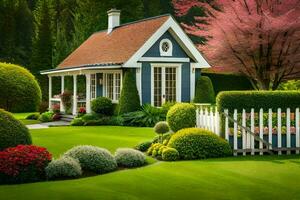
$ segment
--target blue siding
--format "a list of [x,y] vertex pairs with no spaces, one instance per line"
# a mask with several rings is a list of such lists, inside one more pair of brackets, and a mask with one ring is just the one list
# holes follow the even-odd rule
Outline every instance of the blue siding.
[[183,50],[177,42],[169,32],[167,32],[163,34],[149,50],[145,53],[143,57],[161,57],[160,54],[159,47],[160,49],[160,41],[163,39],[168,39],[172,42],[173,46],[173,56],[171,57],[179,57],[184,58],[188,57],[184,50]]
[[96,88],[97,86],[96,92],[97,94],[96,95],[97,97],[102,96],[103,96],[103,85],[100,85],[99,83],[99,79],[102,79],[103,81],[103,73],[97,73],[96,76],[97,77],[96,80]]
[[182,63],[182,69],[181,74],[182,78],[181,79],[181,101],[184,102],[190,102],[190,72],[191,68],[190,67],[190,63]]
[[142,64],[142,72],[141,76],[142,80],[142,87],[141,85],[142,91],[142,104],[151,104],[151,67],[150,63],[145,62],[143,63]]

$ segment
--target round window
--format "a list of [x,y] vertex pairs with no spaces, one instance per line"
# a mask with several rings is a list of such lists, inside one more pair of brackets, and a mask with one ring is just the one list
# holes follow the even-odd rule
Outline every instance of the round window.
[[165,52],[169,52],[168,51],[170,47],[169,43],[167,42],[163,42],[162,46],[162,50]]

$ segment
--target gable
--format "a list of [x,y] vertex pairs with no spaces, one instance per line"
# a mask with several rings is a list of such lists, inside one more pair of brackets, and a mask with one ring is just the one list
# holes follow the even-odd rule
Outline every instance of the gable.
[[[185,58],[189,58],[189,57],[186,52],[182,48],[174,38],[169,31],[167,31],[158,39],[142,57],[168,57]],[[160,44],[162,40],[166,40],[165,39],[169,40],[172,44],[172,56],[162,56],[160,52]]]

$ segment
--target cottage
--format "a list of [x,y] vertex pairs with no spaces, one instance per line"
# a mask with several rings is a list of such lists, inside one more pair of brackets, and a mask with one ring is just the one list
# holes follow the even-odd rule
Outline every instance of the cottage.
[[[136,84],[142,105],[148,103],[160,107],[165,101],[188,102],[194,98],[195,83],[195,79],[200,76],[201,68],[209,68],[210,66],[172,16],[167,14],[130,23],[120,25],[120,10],[113,9],[108,12],[108,29],[93,34],[81,45],[73,52],[55,69],[46,70],[40,73],[49,76],[49,106],[61,99],[52,97],[52,77],[57,76],[61,77],[61,92],[64,92],[64,76],[73,76],[73,115],[77,113],[79,103],[85,105],[87,112],[91,111],[90,101],[99,96],[105,96],[111,98],[116,104],[119,99],[122,86],[123,71],[130,69],[134,70],[136,77]],[[78,99],[77,88],[77,75],[85,75],[86,83],[86,93],[84,98]],[[64,111],[62,104],[61,105],[61,111]]]

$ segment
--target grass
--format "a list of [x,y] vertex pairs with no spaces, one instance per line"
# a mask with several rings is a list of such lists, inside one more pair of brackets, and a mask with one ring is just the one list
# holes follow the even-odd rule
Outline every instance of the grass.
[[[8,185],[0,186],[0,196],[7,200],[18,199],[42,199],[46,200],[67,199],[78,199],[82,200],[89,199],[147,199],[151,200],[156,199],[265,199],[300,199],[299,187],[300,185],[300,156],[250,156],[248,157],[238,157],[192,161],[168,162],[159,162],[140,168],[115,172],[103,175],[74,180],[45,182],[16,185]],[[137,143],[142,141],[149,140],[154,136],[152,129],[146,128],[112,127],[61,127],[38,130],[32,130],[33,142],[38,145],[47,147],[56,157],[71,147],[78,144],[89,144],[96,145],[107,148],[113,152],[119,147],[132,147]]]
[[23,124],[28,125],[33,124],[37,124],[41,122],[38,120],[30,120],[25,118],[30,114],[33,114],[31,113],[13,113],[13,115],[16,119],[20,120]]

